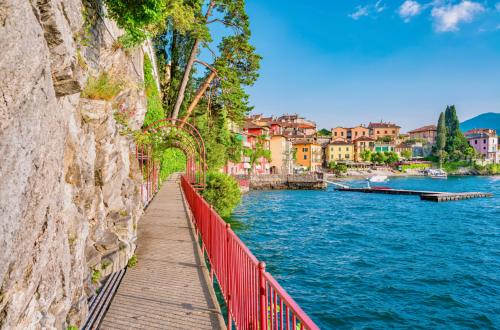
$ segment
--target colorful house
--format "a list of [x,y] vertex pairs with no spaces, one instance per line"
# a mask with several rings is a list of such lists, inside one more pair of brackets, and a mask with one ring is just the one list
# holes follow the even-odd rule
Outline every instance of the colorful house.
[[493,163],[500,163],[500,153],[498,147],[498,137],[495,130],[491,129],[473,129],[464,133],[469,143],[475,150],[479,154],[483,157],[486,162]]
[[326,160],[328,163],[341,161],[342,162],[350,161],[354,161],[354,144],[349,142],[339,141],[332,141],[326,148]]
[[365,150],[369,150],[373,152],[375,144],[375,139],[372,138],[368,136],[361,136],[353,141],[354,149],[354,161],[359,162],[363,161],[361,157],[361,153]]
[[314,142],[310,142],[305,140],[301,141],[299,140],[293,143],[293,147],[295,152],[295,163],[300,167],[306,168],[312,171],[316,171],[321,169],[322,163],[322,150],[321,145]]
[[408,132],[409,134],[409,138],[412,139],[420,139],[425,140],[433,146],[436,142],[437,133],[437,129],[436,125],[428,125],[413,130]]
[[270,167],[270,174],[280,174],[285,175],[293,173],[293,154],[292,143],[286,139],[283,135],[272,135],[270,141],[271,158]]
[[392,139],[396,139],[399,135],[400,129],[401,127],[395,124],[391,123],[383,122],[382,121],[376,123],[370,122],[368,126],[370,130],[370,136],[376,139],[384,137],[389,137]]

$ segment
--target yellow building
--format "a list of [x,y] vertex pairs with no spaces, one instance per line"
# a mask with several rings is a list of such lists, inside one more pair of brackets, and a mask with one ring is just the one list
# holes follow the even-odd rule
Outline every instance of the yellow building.
[[296,165],[301,166],[307,168],[311,171],[315,171],[321,169],[322,163],[322,150],[321,145],[316,143],[312,143],[307,141],[296,141],[293,145],[295,152],[295,161]]
[[352,143],[340,141],[334,141],[329,144],[326,149],[326,159],[328,163],[333,162],[344,161],[354,161],[354,146]]

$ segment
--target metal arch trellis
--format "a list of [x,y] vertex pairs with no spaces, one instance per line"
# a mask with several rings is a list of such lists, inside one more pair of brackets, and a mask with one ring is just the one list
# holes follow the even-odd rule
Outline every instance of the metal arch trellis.
[[[201,135],[194,125],[179,119],[169,118],[165,118],[155,122],[143,129],[143,133],[156,134],[156,139],[160,141],[164,147],[172,147],[180,149],[186,155],[186,177],[195,188],[202,189],[205,187],[207,166],[206,161],[206,149]],[[154,153],[155,151],[152,144],[142,144],[136,146],[136,155],[142,175],[143,182],[141,186],[141,195],[143,203],[147,205],[159,189],[161,183],[159,174],[160,168],[160,163]]]

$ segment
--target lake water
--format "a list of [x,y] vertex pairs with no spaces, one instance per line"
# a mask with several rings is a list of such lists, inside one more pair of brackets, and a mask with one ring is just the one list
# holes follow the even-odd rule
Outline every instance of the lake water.
[[267,263],[267,268],[316,323],[323,329],[380,329],[384,328],[441,329],[500,328],[500,177],[464,177],[445,180],[422,178],[404,178],[392,179],[386,185],[397,188],[443,191],[485,191],[495,193],[493,198],[438,203],[420,201],[419,196],[405,196],[336,192],[331,186],[325,191],[279,191],[251,192],[244,197],[233,217],[244,224],[235,230],[258,258]]

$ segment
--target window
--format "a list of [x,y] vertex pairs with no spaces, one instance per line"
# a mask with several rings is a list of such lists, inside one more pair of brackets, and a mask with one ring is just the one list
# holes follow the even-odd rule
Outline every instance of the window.
[[346,147],[346,151],[349,151],[349,147]]
[[344,136],[344,132],[341,132],[341,136]]
[[395,134],[395,130],[393,130],[392,133]]
[[376,133],[379,134],[380,134],[380,131],[377,130]]
[[334,136],[337,136],[337,132],[334,132]]
[[355,132],[355,136],[359,135],[358,134],[358,132]]
[[342,148],[340,146],[339,148],[339,152],[341,152]]
[[384,134],[387,134],[387,130],[386,131],[385,129]]
[[345,157],[347,160],[349,158],[349,154],[346,154]]
[[306,160],[307,160],[307,155],[303,155],[303,159]]
[[477,140],[474,140],[474,144],[477,144]]
[[308,152],[308,148],[302,148],[303,153],[304,152]]
[[484,138],[483,143],[486,143],[486,139],[485,140]]
[[362,134],[364,137],[366,132],[365,131],[361,132],[364,134]]

